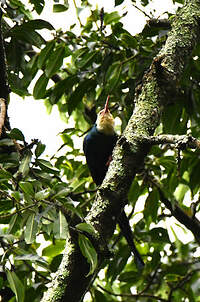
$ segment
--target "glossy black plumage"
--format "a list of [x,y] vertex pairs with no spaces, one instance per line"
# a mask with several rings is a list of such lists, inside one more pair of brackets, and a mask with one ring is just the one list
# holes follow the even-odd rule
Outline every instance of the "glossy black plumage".
[[[83,145],[84,155],[85,153],[87,163],[92,177],[95,183],[99,185],[102,183],[107,171],[112,154],[112,152],[117,140],[117,135],[115,132],[111,135],[107,135],[101,132],[97,129],[96,123],[89,132],[84,139]],[[124,211],[123,210],[118,219],[118,223],[122,232],[128,243],[131,249],[131,250],[135,257],[135,261],[138,268],[140,271],[144,267],[144,263],[138,251],[137,250],[132,237],[132,232],[129,223],[129,221]]]
[[110,135],[106,135],[98,131],[97,128],[96,123],[89,132],[84,139],[83,148],[87,163],[92,177],[94,181],[97,185],[101,184],[106,174],[108,168],[109,162],[108,164],[109,158],[112,154],[112,152],[117,140],[117,136],[116,134]]

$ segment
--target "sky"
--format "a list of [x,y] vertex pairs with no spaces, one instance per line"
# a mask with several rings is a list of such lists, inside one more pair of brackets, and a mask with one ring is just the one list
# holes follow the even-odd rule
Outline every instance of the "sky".
[[[8,110],[8,114],[10,118],[11,127],[19,128],[24,133],[25,137],[28,142],[32,139],[40,139],[46,146],[46,154],[52,156],[57,150],[62,143],[62,141],[58,134],[66,128],[71,126],[63,122],[60,117],[56,106],[53,107],[52,113],[48,116],[43,100],[33,100],[30,96],[23,99],[14,94],[11,94],[10,103]],[[124,26],[133,35],[141,31],[144,26],[146,21],[143,13],[142,13],[131,5],[131,0],[127,0],[121,5],[114,8],[114,0],[91,0],[94,9],[97,4],[99,8],[104,7],[105,11],[110,12],[117,9],[120,14],[125,12],[128,8],[128,14],[123,19]],[[52,14],[52,7],[53,1],[46,1],[46,5],[42,14],[38,18],[44,19],[50,22],[56,29],[61,28],[65,31],[65,30],[69,29],[69,26],[74,23],[75,17],[75,8],[72,0],[69,0],[69,10],[63,13]],[[174,13],[175,8],[171,0],[153,0],[150,8],[146,9],[147,14],[151,10],[155,10],[154,17],[163,16],[163,13],[168,10]],[[86,11],[80,15],[81,21],[84,21],[90,12]],[[52,38],[46,33],[46,39]],[[28,0],[24,0],[25,3],[29,1]],[[162,1],[162,7],[160,4]],[[82,147],[80,144],[80,150]],[[79,0],[75,1],[78,3]]]

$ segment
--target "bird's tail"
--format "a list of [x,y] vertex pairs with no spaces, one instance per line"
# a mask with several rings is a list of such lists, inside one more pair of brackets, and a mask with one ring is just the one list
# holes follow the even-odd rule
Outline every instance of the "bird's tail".
[[138,270],[142,270],[144,266],[144,263],[142,258],[137,249],[133,240],[133,236],[129,222],[129,221],[124,211],[125,210],[123,210],[120,215],[118,219],[118,223],[122,232],[124,237],[126,238],[127,242],[131,249],[131,251],[134,255],[135,262],[138,269]]

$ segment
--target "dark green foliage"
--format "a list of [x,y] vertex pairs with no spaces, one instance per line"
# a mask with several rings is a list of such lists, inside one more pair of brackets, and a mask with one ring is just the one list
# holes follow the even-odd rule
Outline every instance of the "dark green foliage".
[[[8,67],[8,80],[12,91],[23,97],[30,94],[29,85],[34,81],[33,95],[35,99],[44,98],[49,109],[56,105],[67,123],[72,116],[75,123],[75,128],[68,128],[61,134],[63,144],[51,160],[43,156],[45,145],[37,140],[28,145],[22,132],[16,128],[6,132],[8,136],[0,139],[0,294],[6,301],[35,302],[40,301],[50,277],[50,273],[57,270],[61,261],[65,245],[65,239],[70,227],[74,229],[76,225],[81,250],[90,265],[89,274],[93,273],[96,267],[98,253],[90,242],[91,228],[86,224],[80,224],[90,208],[95,197],[96,189],[83,158],[81,148],[76,150],[74,142],[78,138],[81,146],[85,132],[89,130],[94,121],[94,112],[102,107],[109,93],[111,101],[111,110],[114,116],[118,116],[121,122],[116,129],[121,133],[124,129],[134,109],[134,93],[145,72],[167,38],[163,33],[164,28],[146,26],[141,34],[133,36],[123,27],[123,20],[117,11],[100,13],[98,9],[93,10],[81,27],[79,35],[74,29],[74,23],[66,33],[56,29],[48,22],[39,18],[33,20],[31,11],[18,0],[10,0],[2,3],[5,18],[2,23]],[[134,292],[140,296],[137,301],[157,301],[159,296],[168,301],[200,301],[199,270],[198,243],[190,236],[187,242],[184,241],[184,234],[188,234],[186,228],[171,216],[170,212],[162,201],[157,183],[174,209],[176,202],[182,210],[193,219],[195,214],[199,219],[199,171],[200,163],[198,150],[183,149],[166,145],[153,147],[133,182],[128,195],[129,204],[130,222],[133,227],[136,245],[146,264],[143,272],[139,274],[124,239],[117,228],[109,245],[114,257],[104,262],[104,272],[96,280],[91,288],[92,301],[119,301],[119,297],[110,293],[125,295],[122,301],[133,301],[130,295]],[[198,45],[188,63],[176,92],[169,96],[169,104],[162,117],[162,121],[156,131],[159,134],[190,134],[196,138],[200,137],[200,94],[199,81],[200,61],[199,57],[200,45]],[[58,13],[68,11],[68,1],[54,1],[53,11]],[[45,0],[30,0],[34,11],[40,15],[45,5]],[[51,39],[47,41],[43,33],[43,29],[53,34]],[[83,0],[81,6],[90,8],[88,1]],[[125,1],[115,0],[115,9]],[[141,1],[144,10],[150,1]]]

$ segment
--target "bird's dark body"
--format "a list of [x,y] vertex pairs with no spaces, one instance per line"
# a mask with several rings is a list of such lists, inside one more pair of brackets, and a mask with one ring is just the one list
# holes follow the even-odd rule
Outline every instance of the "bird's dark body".
[[109,162],[108,164],[109,158],[112,154],[112,152],[117,140],[117,136],[116,134],[110,135],[106,135],[98,131],[96,126],[95,124],[84,139],[83,148],[87,163],[92,177],[94,181],[97,185],[101,184],[106,174],[108,168]]
[[[116,132],[111,135],[107,135],[98,131],[96,123],[89,132],[84,139],[83,148],[87,163],[92,177],[95,183],[99,185],[102,183],[107,171],[109,165],[109,161],[112,154],[112,152],[117,140],[117,136]],[[135,261],[138,269],[143,269],[144,263],[140,255],[135,246],[132,236],[132,232],[129,223],[129,221],[124,211],[123,210],[118,219],[118,223],[124,236],[126,239],[131,249],[131,250],[135,257]]]

